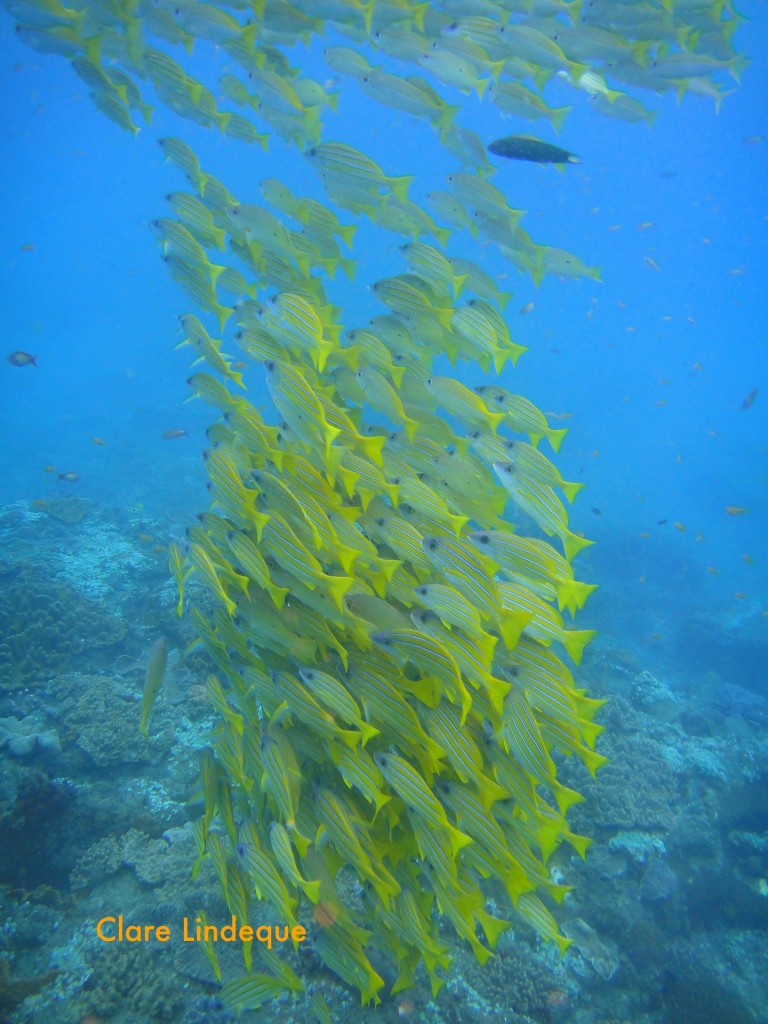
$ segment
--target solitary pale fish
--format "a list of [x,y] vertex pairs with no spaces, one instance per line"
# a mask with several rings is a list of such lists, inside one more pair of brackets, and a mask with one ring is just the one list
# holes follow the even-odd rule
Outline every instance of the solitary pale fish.
[[155,643],[150,653],[146,674],[143,695],[141,720],[139,726],[140,731],[145,738],[149,740],[148,722],[155,701],[164,679],[167,663],[168,648],[166,637],[160,637]]

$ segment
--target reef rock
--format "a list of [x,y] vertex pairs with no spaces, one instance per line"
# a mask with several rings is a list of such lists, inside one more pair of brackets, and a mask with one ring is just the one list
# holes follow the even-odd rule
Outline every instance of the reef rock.
[[45,728],[34,716],[28,716],[22,719],[11,717],[0,719],[0,748],[7,747],[11,753],[17,756],[24,756],[28,754],[37,746],[46,749],[53,749],[60,751],[61,747],[58,735],[54,730]]

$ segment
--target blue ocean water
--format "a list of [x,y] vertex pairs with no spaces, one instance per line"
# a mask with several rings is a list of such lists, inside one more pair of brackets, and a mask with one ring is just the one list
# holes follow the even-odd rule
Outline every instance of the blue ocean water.
[[[601,631],[584,668],[591,680],[605,680],[607,663],[650,674],[694,712],[698,681],[735,686],[768,700],[768,552],[765,539],[768,516],[768,323],[764,279],[768,258],[767,10],[751,2],[734,40],[750,59],[739,84],[724,76],[726,95],[719,112],[708,98],[670,93],[646,98],[657,112],[653,127],[603,119],[567,84],[554,82],[547,96],[552,106],[574,105],[561,135],[539,131],[581,157],[564,170],[501,160],[493,183],[526,214],[523,225],[538,242],[567,248],[601,271],[602,282],[546,277],[539,288],[488,250],[487,267],[514,295],[506,312],[515,339],[530,349],[501,382],[556,416],[570,430],[556,461],[565,479],[585,482],[571,512],[571,527],[596,541],[577,561],[578,577],[600,585],[576,624]],[[191,305],[164,269],[148,222],[167,213],[163,195],[184,185],[180,170],[163,162],[157,138],[180,134],[238,198],[248,202],[264,177],[279,177],[298,193],[323,197],[311,168],[276,136],[266,153],[176,118],[158,104],[150,124],[134,139],[100,115],[66,62],[21,47],[7,17],[0,21],[0,100],[3,112],[3,354],[19,349],[35,354],[39,367],[18,368],[0,361],[0,507],[76,495],[100,508],[120,510],[126,527],[164,545],[209,505],[202,454],[213,411],[198,400],[188,402],[189,349],[178,349],[178,316]],[[338,113],[326,112],[326,137],[350,140],[392,173],[418,173],[417,189],[437,187],[457,163],[439,145],[430,127],[368,100],[351,81],[343,83]],[[349,326],[361,326],[383,309],[366,285],[403,269],[399,237],[365,222],[357,232],[355,281],[340,276],[329,287]],[[446,87],[444,94],[463,108],[460,120],[486,140],[531,127]],[[309,74],[336,86],[319,53],[333,38],[290,54]],[[222,58],[199,46],[186,66],[204,82],[214,83]],[[253,404],[269,405],[260,366],[245,371]],[[556,1009],[553,996],[550,1020],[598,1021],[597,1011]],[[474,254],[472,241],[456,233],[447,248],[455,255]],[[462,364],[456,374],[470,386],[485,380],[479,369]],[[765,777],[764,750],[752,768],[752,779]],[[177,427],[189,435],[169,442],[160,435]],[[754,934],[765,944],[764,916]],[[746,410],[742,404],[754,388],[758,397]],[[767,816],[754,830],[765,838]],[[615,681],[603,692],[622,695]],[[77,472],[76,484],[58,477]]]

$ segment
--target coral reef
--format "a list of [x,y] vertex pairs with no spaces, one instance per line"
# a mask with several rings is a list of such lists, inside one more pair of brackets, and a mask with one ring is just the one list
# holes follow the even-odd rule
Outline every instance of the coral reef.
[[121,866],[121,844],[115,836],[105,836],[88,848],[78,859],[70,876],[70,884],[73,891],[96,887],[115,874]]
[[68,525],[74,525],[82,521],[88,511],[90,502],[82,498],[71,496],[71,497],[43,499],[35,503],[37,507],[50,516]]
[[172,952],[166,948],[153,948],[143,945],[132,946],[115,943],[104,948],[96,955],[93,972],[80,993],[72,1000],[71,1009],[80,1019],[89,1013],[106,1021],[120,1016],[122,1020],[143,1023],[173,1021],[182,1007],[185,997],[171,968]]
[[76,745],[100,768],[109,768],[145,762],[150,759],[150,747],[138,733],[139,712],[137,705],[128,701],[116,693],[104,677],[85,677],[77,703],[69,718],[69,724],[76,732]]
[[665,860],[654,858],[650,862],[640,884],[640,895],[642,900],[650,902],[669,899],[678,889],[679,884],[677,877]]
[[194,999],[180,1020],[178,1024],[235,1024],[236,1017],[225,1009],[218,998],[202,995]]
[[72,848],[70,844],[74,832],[71,815],[76,799],[73,787],[66,782],[51,779],[41,773],[29,773],[23,777],[12,806],[0,814],[0,883],[29,890],[42,884],[64,889],[71,866]]
[[712,935],[707,934],[675,944],[668,964],[664,986],[665,1024],[740,1024],[766,1024],[768,1018],[768,956],[761,933],[740,935],[726,932]]
[[[604,711],[606,731],[601,740],[601,751],[611,762],[601,770],[598,782],[583,780],[584,771],[579,771],[579,784],[587,799],[585,804],[575,807],[572,812],[575,831],[595,829],[609,836],[616,830],[665,831],[674,827],[679,793],[677,779],[665,756],[665,744],[649,733],[647,716],[633,708],[625,698],[614,697]],[[563,777],[567,785],[579,767],[573,758],[563,763]]]
[[24,1000],[38,992],[53,980],[56,975],[57,971],[49,971],[37,976],[25,977],[16,977],[12,975],[10,963],[5,959],[0,958],[0,1023],[5,1024],[9,1019],[11,1014]]
[[573,941],[574,946],[584,959],[588,961],[603,980],[607,981],[612,978],[618,967],[618,961],[616,957],[600,938],[594,929],[581,918],[572,918],[562,923],[561,927],[564,934]]
[[183,885],[190,878],[190,854],[193,849],[193,836],[190,828],[187,836],[188,842],[171,844],[163,839],[153,839],[135,829],[128,832],[121,840],[121,857],[122,863],[131,867],[140,881],[151,886],[160,886]]
[[32,570],[15,574],[0,588],[0,689],[15,689],[42,685],[52,675],[62,671],[74,656],[89,648],[114,645],[120,642],[125,632],[125,626],[103,607],[81,595],[67,583],[53,579],[43,572]]
[[[500,941],[494,958],[482,967],[464,951],[456,950],[456,958],[446,988],[448,995],[439,999],[439,1005],[447,1004],[446,1020],[460,1024],[469,1017],[476,1020],[506,1019],[516,1023],[522,1019],[547,1020],[549,1016],[551,993],[569,985],[564,964],[536,949],[519,934],[507,933]],[[515,1016],[506,1017],[511,1008]]]

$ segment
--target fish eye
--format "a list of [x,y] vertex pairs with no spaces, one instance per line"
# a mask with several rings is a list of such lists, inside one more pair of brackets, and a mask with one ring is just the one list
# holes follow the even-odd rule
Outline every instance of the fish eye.
[[271,360],[269,360],[265,362],[265,367],[269,373],[274,372],[275,363]]
[[519,668],[515,666],[511,666],[508,670],[508,675],[514,678],[519,675]]
[[483,533],[478,536],[479,542],[485,545],[490,544],[490,539],[487,533]]
[[429,550],[434,551],[436,550],[438,546],[437,541],[433,539],[433,540],[429,541]]
[[385,522],[384,518],[379,518],[375,520],[375,524],[380,528],[384,528]]
[[422,586],[418,588],[417,589],[417,593],[418,592],[420,596],[428,596],[428,592],[426,586]]
[[486,390],[486,386],[478,386],[473,389],[477,394],[483,394]]
[[495,397],[495,401],[499,404],[503,403],[504,399],[504,395],[498,395]]
[[513,450],[515,446],[516,442],[514,440],[510,440],[506,442],[505,441],[504,447],[508,450]]
[[506,474],[510,475],[514,472],[514,468],[511,463],[507,463],[504,467],[504,470],[503,470]]
[[426,379],[426,385],[431,385],[433,381],[433,379],[434,378],[430,377]]
[[423,472],[418,472],[417,471],[416,476],[419,481],[423,481],[425,477],[426,473],[425,475]]
[[310,680],[314,679],[314,671],[310,670],[304,670],[304,674],[303,672],[305,678]]

